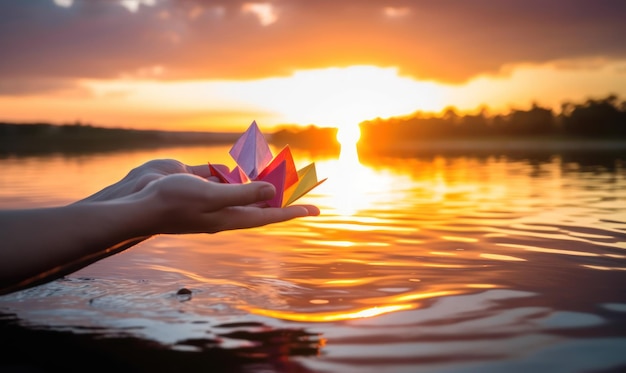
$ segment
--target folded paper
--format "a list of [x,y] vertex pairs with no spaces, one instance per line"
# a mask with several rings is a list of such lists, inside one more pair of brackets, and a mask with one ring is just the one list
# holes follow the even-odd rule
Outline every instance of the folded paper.
[[285,146],[275,157],[272,153],[270,147],[254,120],[249,127],[235,143],[229,152],[237,165],[231,170],[226,169],[209,164],[211,174],[224,183],[247,183],[253,181],[265,181],[274,185],[276,189],[276,194],[273,199],[266,202],[269,207],[284,207],[291,204],[327,179],[318,180],[314,162],[297,171],[289,146]]

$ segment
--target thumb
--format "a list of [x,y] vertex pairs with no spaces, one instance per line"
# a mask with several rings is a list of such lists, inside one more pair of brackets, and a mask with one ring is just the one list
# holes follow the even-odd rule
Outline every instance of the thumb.
[[266,201],[274,197],[276,191],[274,186],[270,183],[258,181],[248,183],[240,184],[211,183],[213,187],[211,198],[216,209],[219,209],[230,206],[245,206],[264,201]]

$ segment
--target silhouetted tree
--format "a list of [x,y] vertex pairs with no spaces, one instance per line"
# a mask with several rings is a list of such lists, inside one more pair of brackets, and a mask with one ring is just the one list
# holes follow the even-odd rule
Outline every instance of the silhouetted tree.
[[508,133],[512,135],[530,136],[545,135],[550,135],[556,132],[556,123],[554,115],[551,109],[539,107],[536,103],[533,103],[531,109],[527,111],[519,110],[514,110],[510,115]]
[[626,111],[620,110],[620,105],[618,102],[617,96],[612,94],[603,99],[589,99],[583,104],[578,104],[574,106],[570,114],[562,117],[563,130],[568,134],[581,137],[626,137]]
[[588,99],[584,104],[576,104],[569,102],[561,103],[561,113],[557,116],[552,110],[533,103],[529,110],[513,110],[507,114],[500,114],[490,117],[485,107],[477,114],[459,115],[454,107],[446,107],[439,116],[426,114],[420,111],[409,116],[384,119],[379,118],[361,123],[362,142],[389,143],[409,140],[460,139],[506,137],[542,137],[559,135],[569,137],[617,138],[626,139],[626,101],[619,101],[616,95],[610,95],[601,100]]

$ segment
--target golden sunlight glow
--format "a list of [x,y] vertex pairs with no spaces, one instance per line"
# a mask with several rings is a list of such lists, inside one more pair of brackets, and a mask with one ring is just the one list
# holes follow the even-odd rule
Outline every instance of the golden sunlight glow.
[[342,149],[352,148],[356,147],[356,145],[361,136],[360,129],[357,123],[353,125],[349,125],[339,126],[337,134],[337,140],[340,144]]
[[[169,82],[128,77],[124,79],[106,81],[86,80],[80,83],[98,99],[98,106],[107,106],[116,110],[98,110],[102,117],[115,115],[121,111],[120,118],[131,118],[137,116],[134,112],[152,113],[152,124],[160,114],[180,113],[182,120],[175,121],[177,129],[199,129],[201,124],[211,130],[221,130],[228,126],[232,130],[245,129],[253,118],[266,128],[288,123],[294,123],[303,125],[314,124],[321,127],[335,127],[343,129],[341,138],[354,143],[359,130],[357,124],[367,119],[409,114],[417,110],[434,111],[442,109],[444,105],[441,86],[431,82],[420,82],[410,78],[399,76],[397,69],[372,66],[353,66],[349,67],[296,71],[291,76],[244,81],[203,81]],[[229,112],[232,119],[219,119]],[[242,114],[247,115],[248,120],[239,120]]]
[[327,322],[340,321],[363,318],[369,318],[388,313],[414,309],[419,306],[415,301],[435,298],[452,295],[461,294],[462,290],[440,290],[442,291],[420,292],[416,292],[394,296],[371,299],[365,299],[362,301],[387,304],[357,310],[330,312],[306,313],[302,313],[277,310],[271,310],[247,306],[242,307],[244,310],[259,315],[300,322]]
[[[316,166],[319,173],[328,177],[327,181],[319,187],[320,196],[318,204],[328,213],[346,217],[346,224],[355,224],[358,212],[374,207],[387,206],[392,207],[396,201],[406,197],[406,190],[395,190],[404,183],[410,183],[410,178],[405,175],[391,175],[385,172],[376,171],[360,164],[355,146],[346,148],[342,147],[339,159],[330,161],[317,161]],[[371,226],[371,222],[359,222],[363,226]],[[376,224],[380,227],[385,222],[379,220]],[[391,229],[386,225],[384,229]]]
[[580,256],[598,256],[598,254],[588,252],[559,249],[546,248],[540,247],[517,244],[499,243],[495,245],[507,247],[518,248],[523,249],[527,251],[540,252],[544,253],[565,255]]
[[[54,122],[65,122],[79,119],[97,125],[176,130],[243,131],[254,119],[267,128],[285,124],[316,125],[322,127],[350,127],[365,120],[410,114],[417,111],[438,112],[448,106],[454,106],[461,112],[475,110],[486,103],[493,111],[507,111],[514,105],[525,107],[540,98],[539,104],[556,108],[565,100],[580,100],[592,96],[605,95],[607,91],[625,95],[626,74],[614,75],[614,71],[624,71],[624,63],[614,62],[601,69],[564,69],[554,64],[509,66],[503,76],[479,76],[459,86],[420,80],[398,74],[398,69],[359,65],[342,68],[299,70],[288,76],[251,80],[208,80],[186,81],[159,80],[168,73],[167,68],[156,66],[138,69],[134,74],[124,74],[120,78],[106,80],[86,79],[66,82],[70,88],[53,93],[0,97],[0,107],[7,108],[2,112],[4,120],[27,121],[45,119]],[[537,97],[536,85],[531,82],[543,81],[541,97]],[[70,0],[57,0],[57,4],[70,4]]]
[[[291,77],[260,80],[247,92],[237,92],[245,95],[246,99],[270,110],[281,113],[287,122],[304,123],[314,123],[321,126],[331,126],[343,128],[372,118],[408,114],[417,110],[436,110],[442,107],[442,98],[438,93],[438,86],[434,83],[419,82],[407,77],[400,77],[396,68],[382,68],[374,66],[352,66],[344,68],[334,68],[299,71],[295,72]],[[262,92],[272,92],[272,94],[262,94]]]
[[524,259],[507,255],[498,254],[486,253],[481,253],[479,256],[482,258],[504,261],[526,261],[526,259]]
[[604,266],[586,265],[582,265],[582,267],[599,270],[608,271],[626,271],[626,268],[624,267],[608,267]]
[[306,313],[300,313],[276,310],[269,310],[258,308],[245,307],[244,309],[249,312],[254,314],[291,321],[304,322],[330,322],[373,317],[387,313],[411,309],[415,308],[415,305],[409,304],[397,304],[363,309],[357,311],[341,312]]
[[471,243],[478,242],[479,240],[475,238],[466,237],[452,236],[447,236],[445,235],[440,237],[441,239],[450,241],[465,242]]
[[418,292],[400,295],[395,297],[395,301],[401,302],[410,301],[441,297],[459,294],[462,292],[458,290],[440,290],[442,291],[424,292]]

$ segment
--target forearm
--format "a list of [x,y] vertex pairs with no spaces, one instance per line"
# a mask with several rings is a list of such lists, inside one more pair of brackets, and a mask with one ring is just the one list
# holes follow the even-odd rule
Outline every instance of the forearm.
[[318,215],[320,210],[313,206],[291,206],[284,208],[262,208],[254,206],[275,196],[275,189],[270,183],[258,182],[242,184],[222,184],[209,181],[195,174],[176,173],[171,175],[141,174],[138,183],[144,186],[138,191],[134,191],[137,186],[125,191],[114,188],[106,189],[107,193],[98,194],[68,206],[43,209],[21,210],[0,212],[0,294],[20,289],[59,277],[79,269],[93,262],[123,250],[155,234],[215,233],[221,231],[257,227],[306,216]]
[[78,204],[51,208],[0,212],[0,235],[2,239],[0,251],[0,294],[31,286],[57,278],[86,266],[97,260],[123,250],[149,237],[149,231],[144,223],[149,212],[133,201],[124,202],[103,202]]

